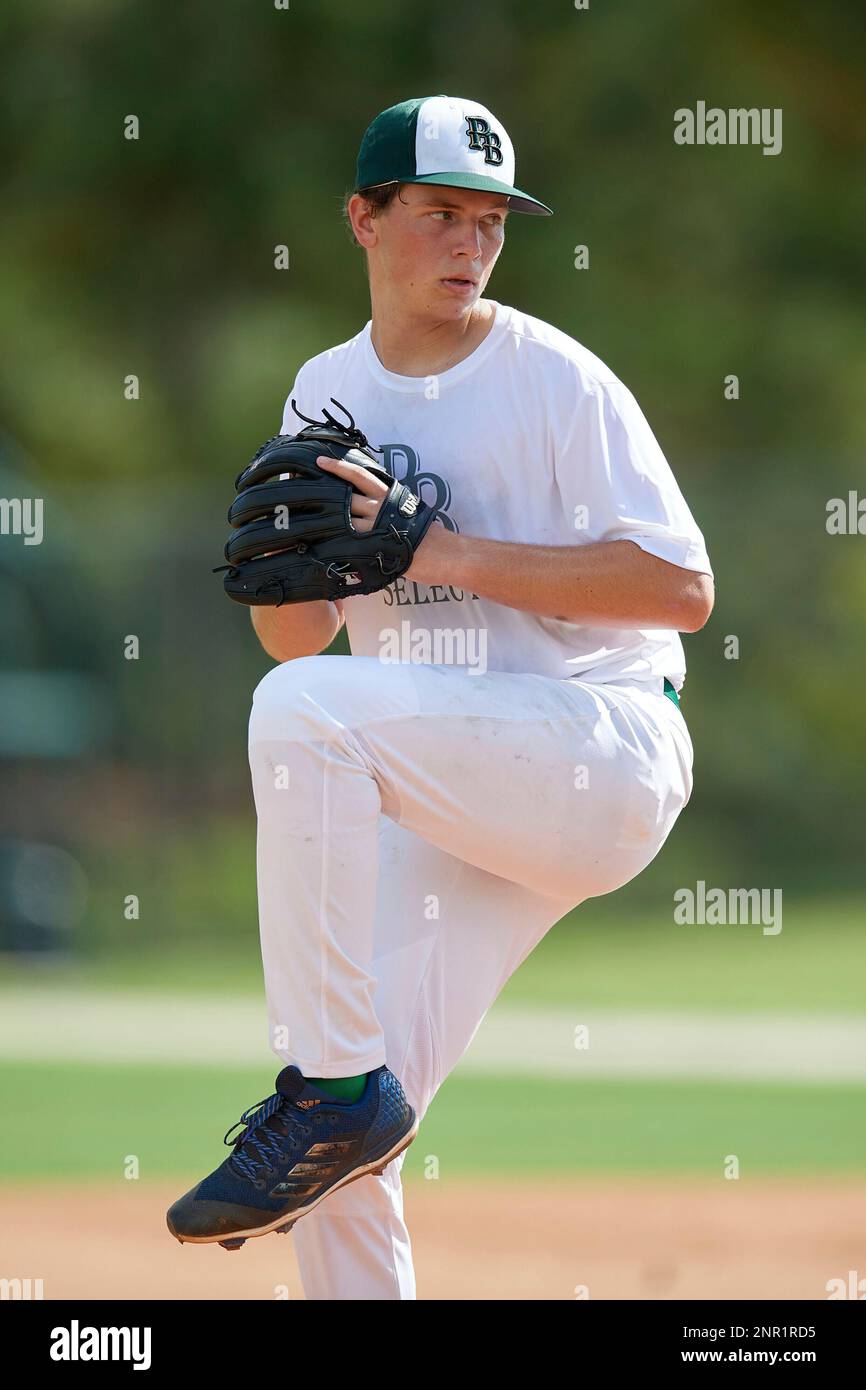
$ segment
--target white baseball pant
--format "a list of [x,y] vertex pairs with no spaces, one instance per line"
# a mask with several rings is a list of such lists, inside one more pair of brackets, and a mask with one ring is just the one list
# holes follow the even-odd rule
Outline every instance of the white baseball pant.
[[[369,1071],[387,1062],[420,1116],[464,1052],[506,981],[553,924],[577,904],[627,884],[656,856],[691,793],[693,749],[683,715],[660,688],[632,682],[598,685],[534,675],[494,672],[478,675],[443,666],[383,663],[373,656],[315,656],[280,664],[255,689],[249,729],[249,756],[258,821],[257,860],[259,915],[271,1042],[275,1054],[309,1076],[336,1077]],[[410,1242],[403,1214],[399,1156],[380,1177],[366,1176],[334,1194],[292,1228],[305,1296],[318,1300],[402,1300],[416,1297]]]

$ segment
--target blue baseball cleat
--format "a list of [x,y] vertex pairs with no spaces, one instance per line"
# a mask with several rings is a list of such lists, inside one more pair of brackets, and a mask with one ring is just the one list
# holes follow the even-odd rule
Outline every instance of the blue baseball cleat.
[[353,1104],[339,1103],[306,1081],[296,1066],[286,1066],[276,1079],[274,1094],[244,1112],[241,1118],[242,1132],[232,1141],[233,1126],[223,1141],[233,1146],[233,1153],[212,1173],[173,1204],[167,1214],[168,1229],[182,1243],[219,1243],[229,1249],[239,1249],[246,1239],[288,1229],[333,1192],[366,1174],[379,1173],[416,1138],[419,1123],[398,1079],[384,1065],[368,1075],[363,1096]]

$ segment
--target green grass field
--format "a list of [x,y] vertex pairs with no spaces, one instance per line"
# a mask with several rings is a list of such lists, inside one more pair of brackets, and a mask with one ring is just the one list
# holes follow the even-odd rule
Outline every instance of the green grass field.
[[[502,999],[520,1004],[602,1006],[625,1008],[768,1010],[862,1014],[866,1009],[863,981],[866,977],[866,902],[859,897],[786,903],[781,933],[764,936],[759,925],[678,926],[658,910],[627,914],[617,908],[616,899],[587,902],[554,927],[507,984]],[[40,979],[155,989],[180,994],[192,992],[264,993],[256,926],[248,924],[230,947],[223,937],[210,945],[185,943],[160,945],[159,949],[115,949],[74,965],[23,965],[7,960],[0,969],[0,982]]]
[[[439,1092],[407,1160],[406,1173],[420,1172],[427,1154],[452,1173],[719,1173],[726,1155],[737,1154],[744,1173],[862,1172],[866,1153],[866,1088],[853,1084],[819,1085],[666,1081],[521,1079],[456,1074]],[[866,959],[862,899],[788,904],[779,936],[763,936],[759,927],[679,927],[655,914],[636,921],[603,902],[586,904],[556,927],[507,985],[501,1001],[531,1007],[572,1005],[615,1008],[863,1014]],[[206,1172],[221,1159],[221,1137],[242,1110],[270,1091],[274,1070],[65,1062],[61,1038],[55,1062],[0,1060],[0,1098],[7,1121],[0,1171],[6,1179],[40,1176],[93,1179],[120,1173],[127,1154],[138,1155],[142,1177],[175,1174],[182,1180]],[[143,987],[177,997],[204,992],[225,994],[264,997],[256,934],[250,930],[229,950],[185,946],[146,952],[116,951],[73,966],[5,964],[0,977],[5,988],[36,981],[72,990],[78,982],[106,989]]]
[[[862,1171],[866,1140],[864,1089],[853,1085],[819,1087],[603,1081],[455,1077],[448,1080],[434,1101],[406,1161],[406,1174],[421,1174],[430,1155],[448,1175],[551,1173],[720,1175],[727,1155],[736,1154],[743,1176]],[[120,1176],[129,1155],[137,1157],[142,1179],[176,1175],[181,1180],[202,1176],[227,1155],[221,1139],[242,1111],[269,1092],[272,1076],[265,1070],[219,1071],[207,1068],[57,1064],[5,1064],[0,1071],[0,1100],[9,1122],[0,1167],[2,1178],[100,1179]]]

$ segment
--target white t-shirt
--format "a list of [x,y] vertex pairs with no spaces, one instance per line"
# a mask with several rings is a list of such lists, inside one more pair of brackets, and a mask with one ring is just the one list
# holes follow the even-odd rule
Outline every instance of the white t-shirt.
[[[312,358],[301,367],[284,409],[281,432],[296,433],[303,425],[290,406],[293,396],[303,414],[318,419],[333,397],[347,407],[389,471],[440,510],[442,523],[465,536],[560,547],[623,538],[682,568],[712,575],[705,543],[664,456],[632,394],[598,358],[562,331],[492,300],[495,321],[482,343],[463,361],[434,377],[405,377],[384,369],[372,345],[370,321],[355,337]],[[471,670],[483,668],[603,682],[625,679],[656,683],[666,675],[679,691],[686,671],[680,634],[672,630],[600,628],[532,615],[448,585],[422,585],[402,577],[383,591],[346,601],[346,624],[352,654],[444,662]]]

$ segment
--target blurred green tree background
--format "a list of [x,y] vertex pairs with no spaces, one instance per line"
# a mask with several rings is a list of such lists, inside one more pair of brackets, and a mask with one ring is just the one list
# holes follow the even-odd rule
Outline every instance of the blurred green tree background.
[[[0,371],[0,485],[5,496],[44,496],[46,536],[41,547],[0,536],[3,668],[9,674],[1,834],[63,843],[88,864],[94,906],[83,929],[96,944],[123,934],[122,896],[140,891],[147,940],[248,936],[254,913],[254,817],[246,764],[246,719],[252,687],[271,664],[255,643],[246,613],[226,601],[217,576],[233,479],[260,441],[275,431],[297,368],[308,357],[355,334],[370,315],[362,260],[340,221],[361,134],[376,112],[406,96],[445,92],[474,96],[501,116],[517,146],[518,182],[555,208],[551,221],[513,217],[490,295],[558,325],[605,359],[641,402],[707,539],[718,585],[715,614],[701,633],[685,639],[690,670],[683,704],[696,747],[696,794],[667,848],[622,900],[669,902],[672,885],[696,881],[833,891],[862,885],[863,691],[866,594],[863,536],[827,534],[826,503],[864,484],[863,59],[866,10],[848,0],[814,4],[621,0],[580,11],[565,1],[478,0],[472,5],[405,6],[390,0],[292,0],[288,9],[237,0],[69,0],[44,8],[7,0],[2,13],[0,288],[6,344]],[[783,151],[674,144],[674,111],[697,104],[783,109]],[[90,693],[78,703],[79,752],[48,754],[22,732],[47,673],[87,674]],[[74,717],[58,686],[45,718]],[[140,637],[140,659],[124,660],[126,635]],[[274,247],[289,247],[290,269],[274,269]],[[574,269],[575,246],[589,246],[589,270]],[[124,397],[129,374],[140,378],[140,399]],[[123,138],[127,116],[139,118],[139,139]],[[724,398],[728,375],[739,377],[739,400]],[[725,659],[728,636],[739,638],[739,659]]]

